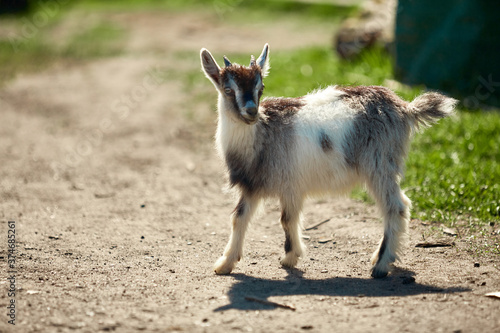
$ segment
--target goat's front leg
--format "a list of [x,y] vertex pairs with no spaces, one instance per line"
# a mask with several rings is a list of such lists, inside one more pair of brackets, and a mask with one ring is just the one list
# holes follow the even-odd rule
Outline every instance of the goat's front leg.
[[215,274],[230,274],[237,262],[241,259],[243,252],[244,237],[250,220],[254,213],[259,203],[259,199],[255,196],[244,194],[243,193],[232,215],[232,232],[228,243],[225,249],[223,256],[218,259],[214,266]]
[[281,264],[286,267],[292,268],[296,266],[299,257],[301,257],[306,251],[301,239],[301,231],[302,226],[301,221],[301,212],[303,201],[302,199],[282,198],[281,203],[282,208],[281,221],[282,226],[285,232],[285,257],[281,260]]

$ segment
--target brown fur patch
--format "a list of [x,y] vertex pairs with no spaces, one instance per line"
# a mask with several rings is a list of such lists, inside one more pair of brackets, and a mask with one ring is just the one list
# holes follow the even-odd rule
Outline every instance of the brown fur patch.
[[263,100],[261,104],[264,108],[273,110],[274,111],[282,111],[295,112],[304,105],[304,102],[302,101],[303,97],[292,98],[274,97]]
[[346,93],[341,96],[342,100],[355,110],[363,110],[369,114],[381,114],[385,108],[395,109],[400,108],[405,108],[408,103],[395,94],[393,91],[385,87],[377,86],[338,86],[337,89]]
[[239,87],[244,91],[252,91],[255,86],[255,82],[257,77],[261,76],[261,70],[259,66],[255,65],[248,67],[235,64],[224,68],[221,71],[222,82],[226,82],[231,76]]
[[261,105],[264,110],[263,111],[264,115],[266,116],[268,121],[273,122],[287,123],[293,115],[295,115],[304,104],[302,97],[294,98],[276,98],[268,98],[262,101]]

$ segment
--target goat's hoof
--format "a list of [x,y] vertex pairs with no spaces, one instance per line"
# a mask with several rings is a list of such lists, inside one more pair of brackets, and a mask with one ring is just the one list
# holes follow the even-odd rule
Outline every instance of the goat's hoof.
[[297,265],[298,259],[298,257],[292,252],[288,252],[285,257],[280,262],[282,266],[289,268],[293,268]]
[[223,275],[230,274],[233,269],[235,265],[235,262],[233,262],[229,261],[227,257],[223,256],[222,255],[217,261],[214,266],[214,270],[217,275]]
[[388,270],[374,267],[372,270],[371,275],[374,278],[383,278],[387,276],[388,274]]

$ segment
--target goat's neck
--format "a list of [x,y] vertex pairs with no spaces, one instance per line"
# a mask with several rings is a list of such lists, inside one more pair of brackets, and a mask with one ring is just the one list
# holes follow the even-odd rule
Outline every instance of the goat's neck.
[[228,152],[241,154],[244,158],[252,159],[255,152],[255,142],[257,125],[249,125],[244,123],[230,114],[231,111],[226,107],[224,98],[219,95],[218,110],[218,124],[216,138],[217,148],[221,157],[225,157]]

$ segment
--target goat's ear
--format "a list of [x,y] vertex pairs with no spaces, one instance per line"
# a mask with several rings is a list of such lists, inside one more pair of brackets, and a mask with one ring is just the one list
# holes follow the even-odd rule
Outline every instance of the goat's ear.
[[269,62],[269,45],[266,43],[261,54],[257,60],[256,62],[259,67],[261,68],[262,76],[262,77],[266,77],[268,75],[270,67]]
[[203,48],[200,52],[200,56],[201,60],[202,68],[206,76],[218,87],[220,87],[221,82],[220,69],[220,68],[209,51],[207,49]]

